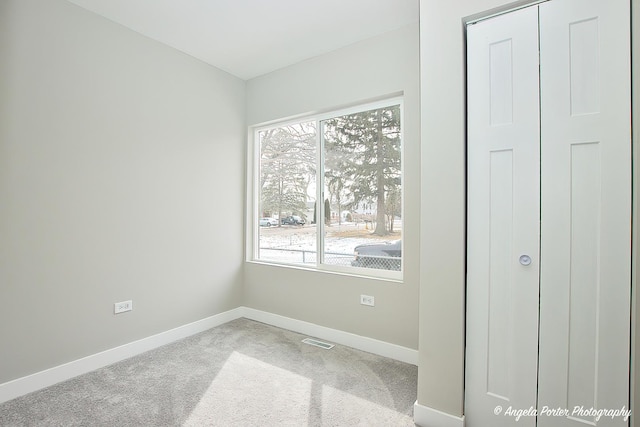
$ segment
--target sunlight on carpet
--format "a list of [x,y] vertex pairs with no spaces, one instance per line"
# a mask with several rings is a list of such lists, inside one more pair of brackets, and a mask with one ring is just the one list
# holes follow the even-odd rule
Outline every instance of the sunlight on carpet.
[[308,378],[298,375],[234,351],[209,387],[184,425],[189,426],[215,425],[233,423],[240,425],[250,419],[263,421],[265,425],[299,424],[301,420],[308,419],[309,405],[312,381]]
[[[220,425],[254,425],[250,420],[266,426],[320,425],[326,423],[333,425],[332,420],[343,425],[377,425],[381,420],[385,420],[385,425],[413,425],[411,417],[331,386],[317,383],[310,379],[238,352],[233,351],[184,424],[185,426]],[[384,393],[384,390],[371,390],[375,393]]]

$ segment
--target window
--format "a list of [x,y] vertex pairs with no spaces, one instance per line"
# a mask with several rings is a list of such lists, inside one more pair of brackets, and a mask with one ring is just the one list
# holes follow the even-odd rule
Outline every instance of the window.
[[254,181],[253,260],[389,278],[401,279],[402,261],[402,105],[398,98],[384,102],[255,129],[254,133],[255,155]]

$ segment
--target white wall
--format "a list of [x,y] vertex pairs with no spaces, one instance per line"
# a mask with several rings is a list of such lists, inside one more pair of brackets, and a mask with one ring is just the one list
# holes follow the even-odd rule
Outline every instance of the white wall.
[[632,337],[631,358],[632,362],[631,371],[631,400],[630,409],[632,410],[631,427],[640,426],[640,369],[640,334],[638,310],[640,309],[640,294],[638,290],[639,273],[638,268],[640,254],[638,250],[640,238],[638,211],[640,200],[640,175],[637,167],[640,163],[640,148],[638,144],[640,137],[640,83],[640,58],[638,46],[640,46],[640,9],[637,0],[633,0],[631,4],[632,18],[632,99],[632,123],[633,180],[633,220],[632,224],[633,234],[632,252],[633,256],[632,269]]
[[[62,0],[3,0],[0,4],[0,302],[0,383],[89,355],[242,305],[242,264],[245,85],[243,81]],[[114,317],[113,302],[133,299],[134,311]]]
[[[405,283],[397,283],[251,263],[245,265],[245,306],[416,349],[418,342],[418,317],[419,231],[421,222],[419,208],[420,145],[419,140],[419,67],[418,27],[417,23],[251,80],[247,82],[247,123],[253,125],[296,115],[332,109],[404,91],[404,160],[405,206],[403,220],[405,229],[404,236]],[[362,306],[359,302],[360,294],[374,295],[376,303],[374,308]]]

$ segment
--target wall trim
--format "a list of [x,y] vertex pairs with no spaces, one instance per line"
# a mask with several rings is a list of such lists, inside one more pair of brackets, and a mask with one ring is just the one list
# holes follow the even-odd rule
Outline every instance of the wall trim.
[[414,421],[417,426],[424,427],[464,427],[464,416],[460,417],[454,416],[420,404],[416,401],[414,405]]
[[338,330],[242,306],[237,308],[215,315],[110,349],[23,377],[0,384],[0,404],[24,395],[126,359],[193,335],[242,317],[319,338],[411,364],[417,365],[418,351],[404,347]]
[[134,356],[226,323],[242,316],[241,307],[218,314],[138,340],[79,359],[1,384],[0,385],[0,404],[7,401],[89,372]]
[[366,337],[343,331],[330,328],[307,322],[247,307],[243,307],[243,317],[278,327],[318,338],[357,349],[417,366],[418,362],[418,351],[413,349]]

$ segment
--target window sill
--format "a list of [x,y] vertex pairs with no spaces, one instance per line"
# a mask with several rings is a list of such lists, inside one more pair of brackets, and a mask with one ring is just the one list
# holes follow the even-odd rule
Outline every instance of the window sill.
[[284,269],[289,269],[299,271],[306,271],[312,273],[328,274],[360,279],[374,280],[384,282],[403,284],[404,283],[403,272],[386,272],[385,276],[366,274],[366,269],[354,268],[354,271],[342,271],[335,269],[322,268],[292,264],[279,263],[260,260],[246,260],[246,264],[274,267]]

